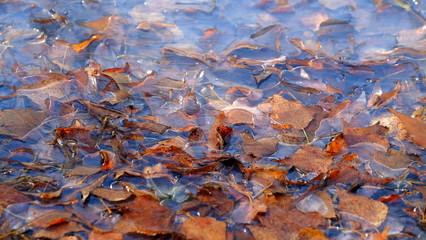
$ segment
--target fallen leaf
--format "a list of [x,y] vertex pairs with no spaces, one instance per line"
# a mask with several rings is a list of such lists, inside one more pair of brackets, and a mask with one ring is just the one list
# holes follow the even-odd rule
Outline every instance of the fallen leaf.
[[314,119],[314,113],[298,101],[294,101],[288,100],[284,98],[279,95],[273,95],[271,99],[268,102],[271,107],[270,118],[278,122],[283,125],[289,124],[298,129],[303,129],[307,127],[309,123]]
[[405,169],[409,167],[412,162],[409,156],[404,152],[392,149],[389,149],[388,152],[383,152],[376,150],[373,155],[373,158],[374,162],[378,163],[391,169]]
[[331,157],[325,155],[324,150],[310,145],[304,145],[298,150],[290,157],[275,161],[284,164],[292,165],[305,171],[317,173],[317,174],[324,173],[328,172],[328,167],[331,165],[332,161]]
[[325,150],[327,156],[334,156],[345,151],[347,147],[345,139],[343,134],[341,133],[338,134],[338,135],[333,138],[327,146]]
[[68,175],[73,176],[90,176],[96,173],[97,173],[103,169],[99,167],[91,167],[83,165],[78,165],[69,172]]
[[126,207],[120,219],[114,227],[114,232],[122,233],[124,234],[133,232],[151,236],[155,236],[159,234],[170,233],[174,231],[174,227],[172,221],[174,214],[169,208],[162,206],[158,200],[148,195],[139,195],[130,203],[122,205]]
[[316,229],[307,227],[308,228],[303,228],[299,233],[299,239],[302,240],[326,240],[330,239],[328,238],[320,231]]
[[103,31],[107,30],[110,25],[112,21],[116,21],[118,20],[118,16],[114,15],[109,15],[104,17],[88,22],[80,23],[80,25],[86,27],[90,28],[99,32],[103,32]]
[[[25,195],[18,191],[14,188],[10,186],[6,185],[0,185],[0,207],[3,208],[7,208],[10,204],[26,202],[30,201],[30,199]],[[0,210],[0,215],[2,211],[3,210]]]
[[65,236],[67,233],[74,232],[85,231],[86,229],[80,224],[71,221],[71,222],[64,223],[62,224],[56,225],[36,231],[33,236],[35,238],[43,238],[54,239],[58,239]]
[[206,39],[210,38],[216,34],[218,30],[217,28],[209,28],[211,29],[206,29],[204,32],[204,34],[202,38],[200,39]]
[[406,138],[411,141],[415,144],[425,149],[426,147],[426,123],[420,120],[411,117],[401,113],[389,108],[386,109],[399,118],[399,119],[404,126],[404,129],[407,131]]
[[171,127],[162,124],[150,122],[133,122],[126,120],[123,122],[124,127],[131,128],[137,128],[142,130],[146,130],[152,132],[160,134],[163,134],[167,132]]
[[278,142],[277,138],[273,137],[267,138],[263,138],[255,140],[249,133],[245,131],[241,134],[242,140],[242,148],[245,153],[251,155],[258,157],[266,157],[271,155],[275,153],[278,149]]
[[355,221],[365,221],[374,226],[378,228],[381,224],[387,217],[389,209],[384,203],[374,200],[370,198],[358,195],[348,193],[341,189],[338,193],[339,202],[338,209],[340,213],[348,214],[352,216],[356,217]]
[[347,184],[371,185],[376,186],[384,185],[394,180],[391,178],[383,178],[372,176],[367,173],[359,171],[353,167],[349,166],[340,166],[339,168],[330,170],[327,174],[328,175],[326,181],[328,185],[340,183]]
[[392,99],[396,97],[400,88],[400,82],[398,81],[394,90],[381,94],[380,96],[376,94],[371,97],[368,102],[367,106],[370,107],[374,108],[378,108],[385,105],[391,101]]
[[90,192],[96,196],[107,200],[112,202],[123,201],[127,199],[131,196],[132,196],[132,193],[125,190],[116,190],[104,188],[97,188]]
[[199,240],[226,240],[226,222],[222,221],[217,221],[216,219],[209,217],[191,217],[183,223],[181,227],[181,231],[188,239]]
[[377,144],[387,148],[389,147],[389,142],[386,135],[389,130],[387,127],[380,125],[379,122],[374,125],[362,128],[360,127],[350,127],[350,125],[343,120],[343,135],[347,146],[351,146],[356,144],[365,142]]
[[[23,95],[28,97],[35,103],[40,106],[45,106],[45,100],[51,98],[55,99],[66,98],[66,100],[70,100],[68,96],[70,91],[70,79],[67,77],[60,74],[44,74],[47,78],[34,83],[29,85],[25,85],[19,88],[16,92],[17,95]],[[40,94],[41,91],[44,94]]]
[[272,25],[270,25],[261,29],[254,33],[250,35],[250,38],[255,39],[253,38],[258,38],[266,34],[272,30],[276,27],[278,26],[275,24]]
[[178,56],[190,58],[200,62],[210,67],[212,67],[212,63],[208,61],[208,60],[203,54],[199,53],[194,50],[187,50],[174,47],[163,47],[162,51],[162,55],[164,56],[168,56],[165,54],[172,53]]
[[99,120],[102,120],[105,116],[109,116],[113,118],[123,117],[124,118],[128,118],[128,115],[120,111],[110,108],[104,106],[99,104],[93,103],[89,101],[82,100],[78,100],[78,102],[79,102],[87,107],[90,114],[94,116]]
[[106,174],[101,177],[97,179],[91,183],[87,186],[79,190],[81,192],[82,196],[82,201],[85,202],[89,196],[92,191],[96,189],[101,185],[108,175],[109,174]]
[[61,211],[51,210],[38,217],[29,223],[30,226],[34,227],[38,227],[45,228],[67,222],[71,218],[73,214],[69,212]]
[[242,109],[232,109],[224,112],[225,116],[225,120],[224,120],[226,123],[231,125],[244,124],[251,126],[254,126],[254,117],[252,113],[246,110]]
[[32,130],[37,127],[44,122],[44,120],[48,117],[48,113],[44,111],[35,111],[31,109],[12,109],[0,111],[0,134],[9,135],[18,138],[24,138],[26,134],[28,134]]
[[81,52],[81,51],[86,49],[93,41],[103,38],[104,36],[99,34],[95,34],[88,39],[80,43],[74,44],[71,45],[71,46],[74,50],[77,53]]
[[103,232],[91,231],[89,235],[89,240],[106,240],[104,239],[113,240],[121,240],[123,239],[123,235],[119,233],[109,232]]

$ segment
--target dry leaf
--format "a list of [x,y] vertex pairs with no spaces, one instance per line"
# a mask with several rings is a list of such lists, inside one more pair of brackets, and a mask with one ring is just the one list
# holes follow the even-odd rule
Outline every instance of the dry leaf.
[[412,162],[409,156],[404,152],[392,149],[389,149],[387,153],[376,150],[373,155],[373,159],[375,162],[385,166],[388,168],[393,169],[405,169],[409,167]]
[[269,101],[271,108],[270,118],[278,122],[283,125],[289,124],[295,128],[299,129],[303,129],[307,127],[314,117],[314,113],[298,101],[294,101],[288,100],[284,98],[279,95],[274,95]]
[[347,146],[351,146],[360,143],[367,142],[371,143],[375,143],[384,147],[389,148],[389,142],[386,135],[389,130],[387,127],[380,125],[379,122],[374,125],[362,128],[358,127],[350,127],[350,125],[343,120],[343,135]]
[[209,217],[191,217],[182,224],[181,229],[182,233],[190,240],[226,240],[226,223],[223,221],[217,221],[216,219]]
[[408,133],[406,137],[408,141],[409,140],[421,147],[425,149],[426,147],[426,123],[420,120],[411,117],[396,111],[388,108],[388,112],[389,111],[393,114],[398,117],[401,122],[404,126],[404,128]]
[[[25,85],[19,88],[16,92],[17,95],[23,95],[29,98],[35,103],[40,106],[45,106],[46,104],[45,100],[49,98],[57,99],[64,98],[68,98],[65,100],[70,100],[68,96],[70,91],[70,83],[71,83],[69,78],[60,74],[45,74],[48,78],[29,85]],[[40,94],[41,91],[44,94]]]
[[350,194],[343,190],[340,190],[338,193],[339,202],[338,209],[340,213],[348,214],[355,217],[359,220],[366,221],[370,224],[374,225],[375,227],[379,227],[386,218],[388,213],[389,208],[383,203],[360,195]]
[[74,232],[85,231],[86,229],[80,224],[79,224],[75,222],[69,222],[61,224],[60,224],[36,231],[32,237],[37,238],[58,239],[65,236],[67,233]]
[[109,232],[103,232],[91,231],[89,235],[89,240],[107,240],[105,239],[112,240],[121,240],[123,239],[123,235],[119,233]]
[[329,240],[322,232],[316,229],[307,227],[309,228],[303,228],[299,233],[300,240]]
[[35,111],[31,109],[13,109],[9,110],[0,111],[0,134],[9,135],[18,138],[24,138],[26,134],[43,123],[43,122],[48,116],[47,112],[41,111]]
[[96,196],[107,200],[112,202],[121,201],[128,199],[133,194],[125,190],[116,190],[104,188],[98,188],[90,192]]
[[263,138],[256,140],[247,132],[243,132],[241,136],[242,138],[242,148],[245,153],[251,155],[258,157],[266,157],[271,155],[275,153],[278,149],[278,142],[277,138],[273,137],[269,138]]
[[394,180],[391,178],[383,178],[372,176],[367,173],[359,171],[353,167],[349,166],[341,166],[337,169],[333,169],[328,172],[327,183],[328,185],[340,183],[346,184],[373,185],[384,185]]
[[73,176],[90,176],[102,170],[102,168],[98,167],[91,167],[83,165],[78,165],[69,172],[68,175]]
[[371,97],[368,102],[368,107],[378,108],[385,105],[391,101],[392,99],[396,97],[400,88],[400,82],[398,81],[394,90],[381,94],[380,96],[376,94]]
[[114,15],[110,15],[103,17],[89,22],[81,23],[79,24],[82,26],[90,28],[99,32],[103,32],[103,31],[107,30],[110,25],[112,21],[116,21],[119,19],[118,16]]
[[151,236],[155,236],[159,234],[169,233],[173,232],[174,228],[172,224],[172,220],[174,216],[173,212],[166,207],[162,206],[158,200],[148,195],[140,195],[135,198],[131,203],[127,203],[124,205],[127,208],[123,213],[120,219],[114,228],[115,232],[123,233],[124,234],[133,232]]
[[325,155],[324,150],[310,145],[303,145],[300,149],[295,152],[291,157],[276,161],[277,162],[294,166],[308,172],[314,172],[318,174],[323,173],[327,173],[328,169],[332,162],[331,157]]
[[[27,202],[31,200],[25,195],[21,193],[14,188],[10,186],[6,185],[0,185],[0,207],[2,208],[6,208],[11,204],[25,202]],[[2,211],[3,210],[0,210],[0,215]]]
[[104,36],[99,34],[95,34],[88,39],[80,43],[74,44],[71,45],[71,46],[74,50],[77,53],[81,52],[81,51],[86,49],[93,41],[103,38]]
[[228,124],[232,125],[241,124],[245,124],[250,126],[254,126],[254,117],[252,113],[246,110],[242,109],[230,109],[232,110],[225,111],[225,122]]

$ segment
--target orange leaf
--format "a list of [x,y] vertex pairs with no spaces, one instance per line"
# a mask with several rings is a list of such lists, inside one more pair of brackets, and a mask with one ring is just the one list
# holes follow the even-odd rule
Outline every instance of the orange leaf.
[[204,34],[202,38],[200,39],[206,39],[211,37],[217,33],[218,29],[216,28],[210,28],[212,29],[208,29],[204,31]]
[[104,37],[103,35],[97,34],[90,37],[90,38],[80,43],[74,44],[71,45],[71,46],[74,50],[74,51],[78,53],[83,50],[87,48],[92,42],[98,39],[100,39]]
[[182,224],[181,229],[182,233],[185,234],[188,239],[207,240],[226,240],[226,222],[222,221],[217,221],[216,219],[209,217],[191,217]]

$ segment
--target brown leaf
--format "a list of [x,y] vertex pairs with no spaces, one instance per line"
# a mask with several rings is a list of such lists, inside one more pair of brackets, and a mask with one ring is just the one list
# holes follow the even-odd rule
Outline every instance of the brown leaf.
[[332,184],[342,183],[345,184],[349,184],[372,185],[383,185],[389,183],[394,179],[388,178],[383,178],[372,176],[367,173],[359,171],[353,167],[347,166],[341,166],[337,169],[333,169],[328,172],[327,182],[329,185]]
[[[0,185],[0,207],[3,208],[7,208],[8,205],[16,203],[27,202],[31,200],[25,195],[21,193],[14,188],[10,186],[6,185]],[[1,210],[0,213],[1,215]]]
[[102,168],[98,167],[91,167],[83,165],[78,165],[69,172],[69,175],[72,176],[90,176],[102,170]]
[[140,195],[135,198],[130,204],[128,202],[124,205],[127,209],[123,213],[120,219],[114,228],[114,231],[125,234],[126,233],[136,232],[142,234],[153,236],[160,234],[173,232],[174,228],[172,222],[174,214],[169,208],[162,206],[158,200],[148,195]]
[[121,240],[123,239],[123,235],[119,233],[109,232],[103,232],[91,231],[89,235],[89,240],[107,240],[105,239],[112,240]]
[[387,148],[389,144],[386,134],[389,130],[387,127],[380,125],[379,122],[374,125],[362,128],[360,127],[355,127],[353,128],[349,126],[350,125],[343,120],[343,135],[347,146],[351,146],[356,144],[365,142],[377,144]]
[[81,100],[77,101],[84,105],[88,108],[90,114],[98,118],[99,120],[106,116],[110,116],[114,118],[122,117],[126,118],[129,116],[128,115],[120,111],[110,108],[106,107],[102,105],[83,100]]
[[29,223],[30,226],[34,227],[38,227],[45,228],[60,224],[66,222],[72,217],[72,213],[69,212],[59,211],[52,210],[47,212],[39,217],[38,217]]
[[223,150],[223,149],[227,143],[228,137],[229,139],[231,132],[232,134],[232,129],[225,126],[223,125],[227,122],[226,121],[225,115],[221,110],[213,123],[212,123],[208,137],[208,147],[211,149]]
[[288,100],[284,98],[279,95],[273,95],[269,102],[271,109],[270,118],[278,122],[283,125],[289,124],[298,129],[303,129],[307,127],[314,117],[314,113],[307,108],[301,103],[298,101],[294,101]]
[[24,138],[26,134],[28,134],[32,130],[41,124],[49,115],[44,111],[35,111],[31,109],[12,109],[10,110],[0,111],[0,134],[9,135],[18,138]]
[[91,183],[87,186],[79,190],[81,192],[82,196],[83,203],[88,198],[91,192],[99,187],[103,182],[108,175],[109,174],[106,174],[101,177],[97,179]]
[[132,197],[132,193],[129,192],[124,190],[116,190],[104,188],[98,188],[94,190],[91,193],[96,196],[107,200],[112,202],[121,201],[128,199],[131,195]]
[[166,131],[170,129],[170,127],[162,124],[150,122],[133,122],[126,120],[123,122],[124,127],[131,128],[137,128],[143,130],[145,130],[160,134],[164,134]]
[[[45,100],[49,98],[59,99],[60,98],[67,97],[69,92],[70,82],[69,78],[59,74],[52,74],[47,76],[48,78],[34,83],[29,85],[25,85],[19,88],[16,92],[19,95],[23,95],[29,98],[35,103],[40,106],[45,106]],[[44,94],[40,94],[41,91]]]
[[155,86],[160,87],[168,88],[173,89],[179,89],[186,88],[187,84],[186,82],[177,80],[167,77],[159,79],[155,85]]
[[226,56],[230,54],[231,53],[236,50],[243,49],[255,50],[262,49],[266,48],[266,47],[253,44],[249,43],[241,43],[233,45],[224,51],[223,54]]
[[252,113],[246,110],[242,109],[232,109],[230,110],[225,112],[225,121],[226,123],[231,125],[242,124],[248,124],[246,125],[253,126],[254,124],[254,117]]
[[385,166],[391,169],[405,169],[409,167],[412,162],[409,156],[404,152],[392,149],[389,149],[387,153],[376,150],[373,155],[373,159],[375,162]]
[[182,233],[189,239],[198,240],[226,240],[226,222],[222,221],[217,221],[216,219],[209,217],[191,217],[182,224],[181,229]]
[[398,81],[394,90],[381,94],[380,96],[376,94],[371,97],[368,102],[368,107],[377,108],[378,108],[389,103],[392,99],[396,97],[398,92],[400,88],[400,82]]
[[[268,210],[266,214],[258,215],[258,219],[263,226],[275,229],[272,231],[279,235],[278,236],[277,239],[298,239],[294,236],[298,236],[300,230],[306,227],[317,228],[321,227],[326,226],[326,219],[319,214],[315,212],[309,213],[304,213],[296,209],[293,203],[293,198],[288,196],[282,195],[284,196],[272,196],[268,197]],[[282,234],[287,237],[284,238],[280,237],[281,233]]]
[[278,142],[277,138],[273,137],[267,138],[263,138],[256,140],[247,132],[243,132],[241,135],[242,139],[242,146],[243,151],[247,154],[253,155],[257,157],[266,157],[271,155],[275,153],[278,149]]
[[39,238],[58,239],[64,236],[66,234],[72,232],[85,231],[86,229],[82,226],[79,224],[75,222],[69,222],[61,224],[60,224],[36,231],[36,233],[32,236],[35,238]]
[[331,157],[326,156],[323,150],[319,148],[309,145],[303,145],[300,149],[295,152],[291,157],[276,161],[277,162],[294,166],[308,172],[314,172],[318,174],[323,173],[327,173],[328,169],[332,162]]
[[103,31],[107,30],[111,22],[112,21],[116,21],[118,18],[118,16],[114,15],[110,15],[103,17],[89,22],[81,23],[79,24],[82,26],[90,28],[99,32],[103,32]]
[[407,139],[411,141],[415,144],[425,149],[426,147],[426,123],[420,120],[411,117],[401,113],[389,108],[386,109],[399,118],[399,119],[404,126],[405,129],[408,133],[406,137]]
[[197,52],[193,50],[186,50],[174,47],[163,47],[162,51],[162,55],[168,56],[165,54],[170,53],[172,53],[178,56],[190,58],[198,61],[210,67],[212,67],[212,65],[203,54]]
[[362,196],[348,193],[341,189],[338,193],[339,202],[338,206],[338,210],[342,213],[349,214],[358,218],[361,220],[366,221],[370,224],[374,225],[376,227],[380,226],[382,222],[386,219],[388,212],[388,207],[384,203]]

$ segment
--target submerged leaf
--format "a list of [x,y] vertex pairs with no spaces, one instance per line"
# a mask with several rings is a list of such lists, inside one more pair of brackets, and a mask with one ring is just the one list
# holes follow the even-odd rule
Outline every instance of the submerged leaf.
[[125,234],[133,232],[153,236],[160,234],[169,233],[173,232],[174,228],[172,224],[172,220],[174,216],[173,212],[169,208],[162,206],[158,200],[148,195],[141,195],[136,197],[130,204],[128,203],[125,204],[127,210],[124,211],[120,219],[114,228],[114,231]]
[[318,174],[327,172],[329,167],[332,162],[331,157],[325,155],[324,151],[322,149],[309,145],[303,145],[300,149],[295,152],[291,157],[276,161],[285,164],[292,165],[305,171],[314,172]]
[[185,234],[188,239],[207,240],[226,240],[226,223],[223,221],[217,221],[216,219],[209,217],[191,217],[182,224],[181,229],[182,233]]
[[247,132],[243,132],[242,137],[242,147],[243,151],[247,154],[253,155],[257,157],[266,157],[271,155],[275,153],[278,149],[278,142],[277,138],[273,137],[267,138],[263,138],[256,140]]
[[315,114],[308,108],[298,101],[294,101],[288,100],[279,95],[273,95],[269,102],[271,107],[270,118],[284,125],[288,124],[293,126],[295,128],[299,129],[303,129],[307,127],[309,123],[313,120]]
[[132,196],[132,193],[129,192],[124,190],[116,190],[104,188],[98,188],[94,190],[91,193],[96,196],[113,202],[126,200],[127,199],[131,196]]
[[426,123],[420,120],[411,117],[396,111],[388,108],[388,112],[389,111],[393,114],[398,117],[401,122],[404,126],[405,129],[408,133],[406,137],[407,139],[412,141],[412,142],[425,149],[426,147]]
[[362,196],[348,193],[341,189],[338,193],[339,201],[338,208],[341,213],[349,214],[358,218],[361,220],[366,221],[370,224],[374,225],[376,227],[380,226],[382,222],[386,219],[389,209],[384,203]]
[[12,109],[8,110],[0,111],[0,134],[8,135],[19,138],[22,138],[33,129],[40,125],[48,116],[47,112],[41,111],[35,111],[31,109]]
[[[6,208],[11,204],[25,202],[27,202],[31,200],[25,195],[21,193],[14,188],[10,186],[6,185],[0,185],[0,208],[2,208]],[[2,211],[1,209],[0,209],[0,215]]]

